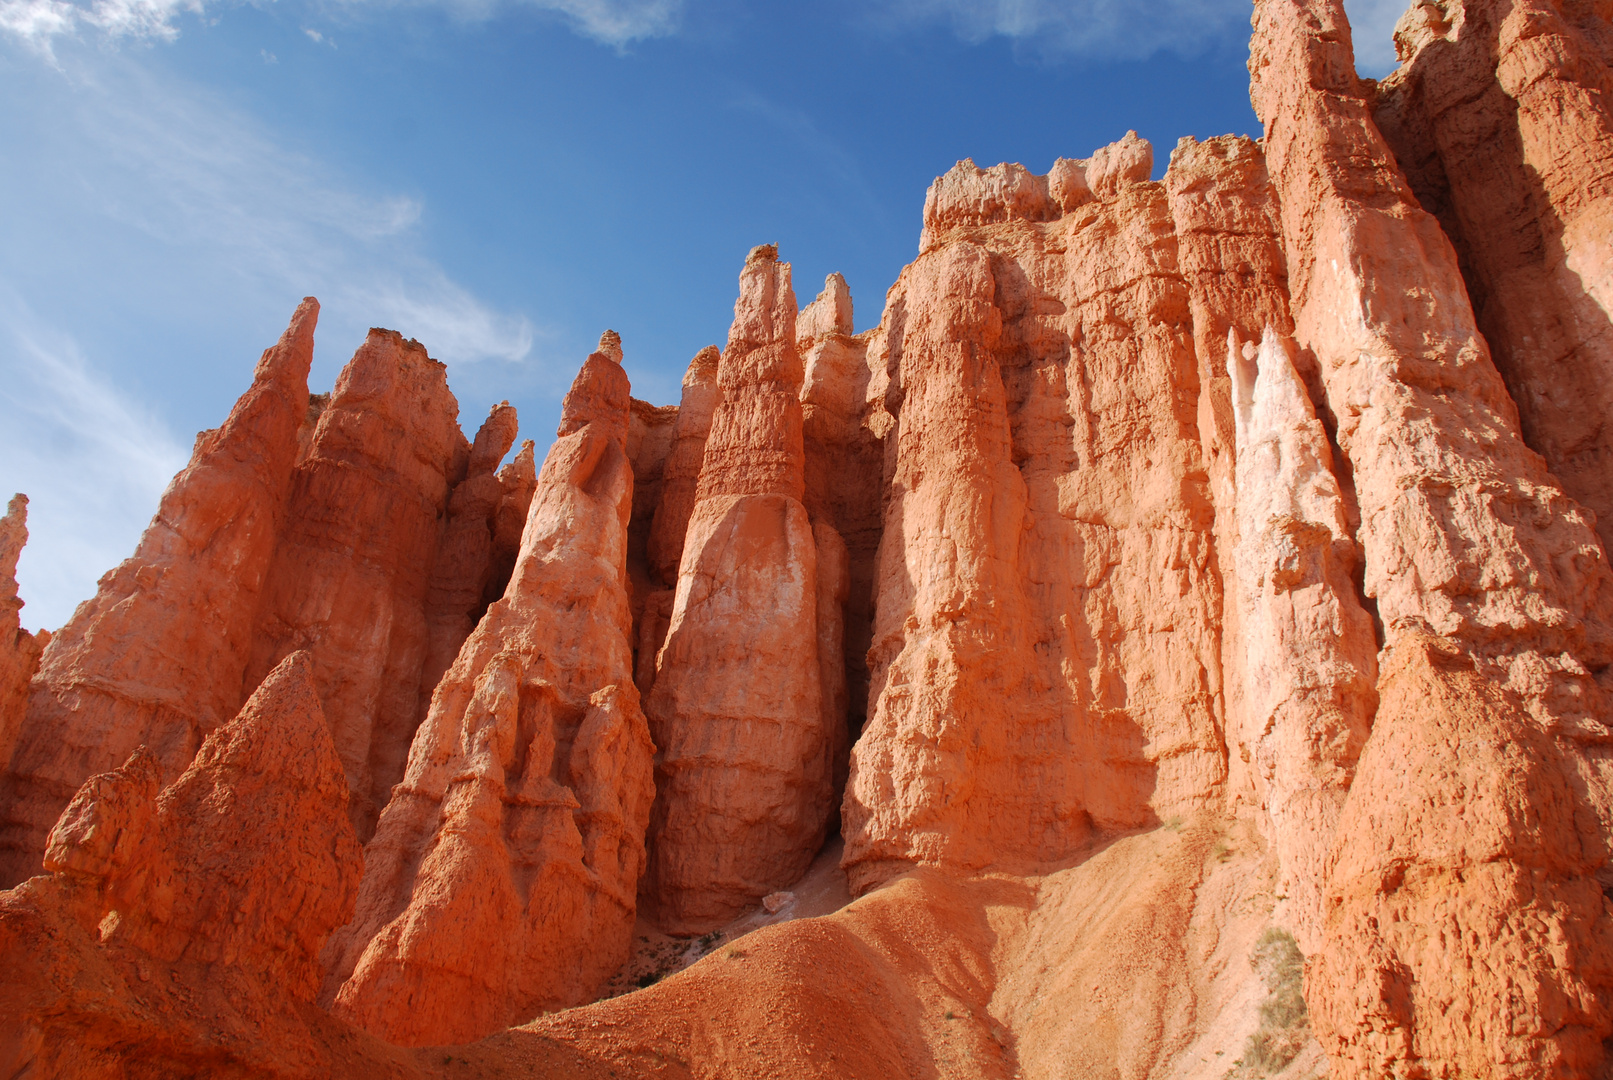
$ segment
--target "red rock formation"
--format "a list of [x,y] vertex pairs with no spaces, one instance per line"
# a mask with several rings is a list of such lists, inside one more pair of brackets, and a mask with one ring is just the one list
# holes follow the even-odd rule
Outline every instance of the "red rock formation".
[[507,594],[490,608],[442,682],[412,746],[406,775],[389,802],[367,851],[368,867],[355,918],[331,943],[336,1013],[396,1043],[422,1045],[464,1042],[554,1008],[585,1002],[626,957],[651,799],[652,746],[634,688],[625,561],[633,476],[625,451],[630,409],[628,378],[603,347],[586,362],[563,405],[561,427],[538,479],[519,560]]
[[627,559],[633,624],[630,639],[635,647],[635,680],[643,694],[649,685],[639,680],[641,668],[653,673],[655,656],[664,637],[670,606],[670,585],[676,577],[664,578],[652,567],[648,552],[655,512],[661,500],[664,472],[674,446],[677,406],[657,407],[633,398],[627,440],[627,452],[634,476],[633,507],[629,525]]
[[242,676],[250,658],[255,612],[289,494],[298,430],[308,408],[307,381],[319,304],[305,298],[278,344],[263,353],[250,386],[221,428],[200,435],[190,463],[170,484],[133,557],[102,578],[95,599],[82,604],[46,650],[9,768],[0,779],[0,885],[11,885],[38,871],[48,830],[85,778],[124,762],[137,745],[148,745],[170,778],[182,772],[207,734],[234,714],[242,698]]
[[662,486],[648,541],[648,557],[651,568],[661,581],[669,585],[676,583],[689,518],[694,506],[700,470],[711,423],[722,394],[718,381],[718,372],[721,353],[715,346],[707,346],[693,358],[683,378],[681,402],[672,427],[672,444],[663,467]]
[[778,263],[776,247],[753,249],[741,274],[739,301],[718,376],[723,396],[714,417],[684,547],[670,624],[646,710],[658,750],[647,891],[663,929],[697,933],[720,925],[803,874],[824,840],[832,792],[830,722],[822,712],[818,640],[817,543],[803,502],[802,367],[796,343],[796,306],[788,264]]
[[637,615],[636,685],[645,697],[654,686],[660,648],[664,644],[672,612],[679,566],[690,516],[695,504],[700,469],[714,413],[723,394],[717,380],[721,351],[710,345],[695,355],[683,377],[681,402],[670,426],[670,443],[661,466],[661,475],[646,541],[646,560],[650,574],[664,588],[646,593]]
[[346,817],[346,781],[315,692],[308,655],[289,656],[259,687],[235,719],[211,733],[187,770],[159,796],[161,763],[141,746],[122,767],[86,781],[49,836],[44,862],[47,873],[0,898],[0,1061],[35,1076],[119,1076],[134,1061],[154,1075],[186,1073],[230,1060],[253,1075],[316,1075],[332,1061],[312,1040],[303,1006],[318,993],[320,949],[331,930],[350,918],[362,866],[360,849]]
[[[1329,883],[1328,941],[1312,964],[1308,993],[1323,1043],[1339,1067],[1359,1075],[1589,1075],[1604,1057],[1602,1041],[1613,1029],[1613,969],[1593,957],[1578,961],[1575,944],[1605,934],[1605,903],[1584,886],[1589,874],[1605,874],[1609,809],[1604,694],[1591,674],[1612,661],[1613,580],[1587,516],[1567,498],[1520,437],[1515,408],[1476,329],[1454,252],[1435,220],[1418,206],[1373,121],[1367,90],[1353,75],[1349,26],[1338,0],[1259,0],[1251,62],[1253,100],[1267,127],[1267,161],[1280,198],[1297,339],[1316,354],[1360,500],[1366,593],[1376,598],[1392,655],[1404,659],[1428,633],[1454,654],[1447,667],[1473,666],[1496,693],[1463,705],[1427,677],[1418,693],[1398,692],[1393,671],[1386,673],[1373,735],[1343,814],[1340,845]],[[1519,744],[1526,775],[1565,778],[1575,807],[1547,814],[1527,792],[1534,780],[1488,795],[1447,759],[1452,731],[1475,748]],[[1466,805],[1475,811],[1467,820],[1445,809]],[[1369,781],[1398,769],[1395,785]],[[1542,844],[1562,854],[1542,859]]]
[[1613,431],[1606,419],[1613,410],[1613,253],[1607,239],[1613,219],[1613,39],[1607,12],[1592,5],[1526,0],[1447,0],[1413,5],[1396,29],[1397,50],[1405,64],[1379,88],[1374,116],[1423,207],[1436,215],[1457,249],[1478,323],[1518,408],[1524,437],[1544,458],[1569,495],[1597,514],[1603,548],[1613,547]]
[[[1178,235],[1180,262],[1191,298],[1200,383],[1199,428],[1216,508],[1218,561],[1226,586],[1222,649],[1232,801],[1250,800],[1280,856],[1283,894],[1292,900],[1284,916],[1308,951],[1319,944],[1326,859],[1375,705],[1374,627],[1357,599],[1353,577],[1360,560],[1354,541],[1353,492],[1338,483],[1328,436],[1296,371],[1281,237],[1263,153],[1252,140],[1228,136],[1203,142],[1182,139],[1165,178]],[[1310,381],[1320,386],[1313,358],[1306,357]]]
[[1231,589],[1241,604],[1241,675],[1249,721],[1246,730],[1258,785],[1301,945],[1313,951],[1321,942],[1328,857],[1377,704],[1375,643],[1372,622],[1356,599],[1352,577],[1357,559],[1325,432],[1293,367],[1293,344],[1269,327],[1257,351],[1230,331],[1228,366],[1233,375],[1236,428],[1237,545],[1230,562],[1237,569]]
[[846,574],[838,635],[843,641],[835,653],[844,657],[839,681],[847,697],[843,706],[837,692],[829,711],[838,748],[834,753],[836,805],[843,791],[848,763],[844,750],[864,722],[867,710],[869,675],[866,656],[872,638],[878,546],[883,524],[883,477],[885,446],[869,422],[868,389],[870,378],[867,337],[853,337],[853,300],[842,276],[831,274],[818,298],[799,314],[796,339],[804,364],[802,400],[805,493],[802,500],[813,523],[830,525],[846,546]]
[[[416,343],[392,331],[373,330],[343,371],[317,426],[307,455],[297,466],[286,521],[264,589],[245,684],[253,685],[289,652],[306,648],[314,658],[315,678],[350,785],[350,811],[361,836],[368,836],[393,784],[400,778],[407,746],[420,715],[418,699],[429,644],[425,602],[451,479],[467,449],[457,424],[458,405],[447,385],[445,368]],[[500,416],[473,464],[484,487],[497,486],[491,473],[513,439],[514,413]],[[448,564],[443,575],[451,578],[458,568]]]
[[[374,785],[372,797],[378,800],[361,834],[367,837],[393,783],[402,776],[412,735],[429,708],[432,693],[490,602],[502,593],[514,556],[499,579],[498,517],[514,494],[510,487],[525,487],[529,503],[530,489],[523,479],[508,486],[497,469],[518,435],[517,411],[505,401],[491,409],[471,448],[463,478],[456,483],[447,499],[446,518],[437,544],[424,605],[427,639],[417,697],[417,721],[405,730],[394,730],[372,746],[372,759],[385,754],[384,767],[376,769],[373,781],[386,783],[385,789]],[[527,504],[519,505],[523,521]]]
[[15,574],[17,562],[27,538],[26,519],[27,497],[18,493],[11,499],[6,515],[0,519],[0,763],[9,762],[13,746],[23,724],[28,698],[29,681],[39,666],[40,654],[49,635],[42,630],[38,637],[21,628],[19,613],[24,604],[19,597]]
[[1129,140],[1096,155],[1078,186],[1066,162],[1051,181],[1009,164],[982,171],[965,161],[931,187],[920,258],[907,269],[887,300],[883,349],[895,365],[884,399],[899,410],[880,564],[879,604],[872,651],[874,707],[854,757],[846,802],[846,863],[855,889],[867,889],[913,861],[964,869],[1067,857],[1098,828],[1132,828],[1215,806],[1226,771],[1218,718],[1220,587],[1211,562],[1211,511],[1194,428],[1197,397],[1188,309],[1163,188],[1146,181],[1151,159],[1141,141]]

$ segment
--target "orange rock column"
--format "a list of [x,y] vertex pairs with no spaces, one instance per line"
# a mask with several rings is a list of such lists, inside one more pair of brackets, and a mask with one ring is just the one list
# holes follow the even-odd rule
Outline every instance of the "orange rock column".
[[1267,129],[1268,164],[1280,201],[1297,339],[1317,356],[1360,501],[1367,594],[1376,598],[1388,642],[1374,727],[1341,815],[1328,889],[1325,940],[1309,965],[1307,994],[1316,1030],[1342,1076],[1465,1075],[1484,1078],[1594,1074],[1613,1026],[1613,928],[1597,876],[1607,873],[1607,700],[1592,674],[1613,662],[1613,579],[1589,520],[1521,441],[1516,411],[1476,329],[1454,252],[1435,220],[1418,206],[1373,121],[1366,90],[1354,75],[1349,28],[1339,0],[1258,0],[1251,60],[1252,96]]
[[299,429],[308,410],[307,376],[311,364],[318,303],[305,298],[278,344],[263,353],[250,386],[220,428],[201,434],[189,465],[171,483],[133,556],[101,579],[97,595],[79,608],[46,650],[9,768],[0,778],[0,888],[38,872],[46,834],[85,778],[118,766],[142,743],[155,753],[167,778],[184,770],[206,734],[231,717],[242,700],[242,677],[250,659],[255,614],[288,500]]
[[327,959],[336,1013],[390,1041],[411,1046],[468,1042],[550,1010],[586,1002],[627,957],[653,790],[652,745],[634,686],[625,558],[633,479],[625,449],[630,401],[618,340],[609,333],[580,371],[563,405],[560,429],[537,480],[521,550],[507,593],[492,605],[443,679],[412,745],[407,769],[366,848],[367,869],[354,920],[334,938]]
[[26,519],[27,497],[18,493],[11,501],[6,514],[0,520],[0,763],[7,762],[23,724],[28,700],[29,682],[39,665],[40,655],[49,634],[43,632],[37,637],[21,628],[19,613],[24,604],[19,598],[15,572],[17,562],[27,538]]
[[718,373],[722,399],[714,415],[684,546],[669,627],[646,708],[659,752],[647,895],[655,901],[657,918],[669,931],[698,932],[722,924],[804,873],[824,839],[831,794],[830,735],[821,707],[817,606],[817,545],[803,504],[802,367],[795,340],[796,304],[788,268],[770,245],[753,250],[741,275],[734,320]]
[[1032,619],[1020,546],[1029,523],[1025,482],[1013,461],[1005,391],[995,352],[1002,329],[989,253],[961,241],[925,254],[904,273],[901,401],[894,474],[883,539],[872,660],[873,707],[853,756],[843,811],[846,868],[854,890],[865,889],[911,861],[979,867],[1019,849],[1023,832],[1063,840],[1061,833],[1084,828],[1084,818],[1056,793],[1018,783],[1015,754],[1018,731],[1046,723],[1055,706],[1036,681]]

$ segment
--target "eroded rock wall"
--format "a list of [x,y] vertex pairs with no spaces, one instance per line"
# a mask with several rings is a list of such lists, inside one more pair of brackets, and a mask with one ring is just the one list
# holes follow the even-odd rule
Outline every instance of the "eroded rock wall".
[[1396,43],[1403,65],[1378,88],[1373,115],[1423,208],[1435,214],[1457,250],[1479,327],[1518,408],[1523,436],[1543,457],[1568,494],[1596,515],[1604,548],[1613,543],[1613,351],[1613,154],[1613,27],[1596,4],[1527,0],[1446,0],[1413,5],[1397,28]]
[[626,451],[631,399],[618,339],[611,333],[584,365],[564,403],[558,436],[537,479],[520,555],[507,593],[487,611],[442,682],[410,750],[408,767],[366,849],[367,869],[354,920],[333,939],[327,959],[336,1014],[403,1046],[467,1042],[548,1010],[586,1002],[627,956],[652,794],[652,745],[633,682],[626,553],[634,475]]
[[1009,164],[981,170],[963,161],[930,189],[921,253],[888,298],[882,347],[894,372],[883,397],[898,415],[881,555],[870,724],[855,749],[846,803],[846,863],[855,888],[866,888],[913,861],[973,870],[993,863],[1060,859],[1100,830],[1136,828],[1219,806],[1226,769],[1220,717],[1220,582],[1212,561],[1214,515],[1200,458],[1191,314],[1164,188],[1150,181],[1151,149],[1132,134],[1085,162],[1061,161],[1047,178]]
[[250,661],[257,606],[287,507],[300,427],[309,409],[307,385],[319,304],[309,297],[298,308],[280,341],[262,354],[250,386],[220,428],[200,434],[190,463],[170,484],[134,555],[101,579],[96,597],[81,605],[46,650],[32,686],[27,716],[0,783],[0,886],[9,886],[40,870],[46,835],[67,803],[87,777],[116,768],[141,744],[155,755],[166,778],[178,777],[208,733],[233,716],[243,697],[241,680]]
[[871,425],[867,397],[871,374],[868,358],[869,335],[854,336],[853,299],[842,275],[831,274],[819,296],[802,310],[797,322],[797,346],[803,360],[804,376],[801,394],[803,414],[804,504],[813,523],[829,525],[845,547],[845,581],[839,619],[841,642],[834,655],[842,657],[844,700],[824,698],[833,729],[836,805],[844,789],[850,741],[860,732],[866,717],[869,680],[867,652],[872,640],[879,541],[883,526],[884,444]]
[[[1593,674],[1609,664],[1610,572],[1589,518],[1563,491],[1521,437],[1518,413],[1476,327],[1454,251],[1434,218],[1419,206],[1373,120],[1371,95],[1354,74],[1349,26],[1338,0],[1259,0],[1251,55],[1252,97],[1265,126],[1268,164],[1279,199],[1297,340],[1316,355],[1360,503],[1366,594],[1376,599],[1389,651],[1374,730],[1344,809],[1330,877],[1324,943],[1309,969],[1308,998],[1323,1046],[1347,1075],[1584,1076],[1599,1068],[1613,1023],[1606,906],[1587,886],[1607,871],[1606,699]],[[1515,778],[1472,784],[1445,750],[1456,731],[1479,755],[1513,745],[1529,760]],[[1548,813],[1531,788],[1538,775],[1573,806]],[[1466,695],[1462,672],[1470,667],[1490,691]],[[1396,671],[1422,687],[1405,693]]]
[[162,790],[160,760],[142,745],[118,768],[86,780],[49,835],[42,875],[0,898],[0,1066],[41,1077],[181,1074],[223,1068],[255,1075],[329,1075],[335,1064],[309,1031],[318,1016],[304,1011],[317,993],[321,975],[318,957],[327,935],[351,916],[362,867],[361,851],[347,818],[347,783],[316,694],[309,655],[290,655],[264,680],[234,719],[211,732],[182,776]]

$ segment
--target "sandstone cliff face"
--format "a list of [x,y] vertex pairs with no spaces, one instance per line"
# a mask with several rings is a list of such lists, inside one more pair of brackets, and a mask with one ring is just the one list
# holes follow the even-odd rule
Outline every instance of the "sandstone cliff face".
[[753,250],[742,273],[735,316],[718,375],[722,396],[712,423],[684,545],[669,627],[646,708],[658,752],[647,893],[662,927],[696,933],[719,925],[802,875],[824,840],[832,793],[832,723],[823,711],[819,657],[818,542],[802,498],[804,493],[801,388],[804,374],[796,341],[796,303],[788,269],[771,246]]
[[[46,812],[43,781],[107,757],[37,848],[49,873],[0,896],[0,1076],[260,1075],[766,1075],[1237,1080],[1256,1075],[1448,1079],[1600,1076],[1613,1032],[1612,569],[1579,495],[1600,510],[1608,82],[1608,4],[1429,0],[1401,21],[1402,71],[1379,88],[1355,79],[1339,0],[1258,0],[1250,73],[1267,139],[1182,140],[1158,184],[1150,145],[1133,135],[1047,172],[962,162],[928,190],[919,254],[888,293],[880,326],[860,336],[839,274],[802,311],[772,246],[747,259],[727,348],[694,358],[678,409],[632,401],[613,332],[578,374],[541,475],[531,448],[495,472],[516,436],[514,410],[496,406],[472,448],[459,435],[440,366],[380,331],[327,401],[278,390],[312,324],[306,308],[225,430],[210,435],[164,502],[203,508],[158,522],[34,681],[35,706],[4,781],[8,836]],[[190,701],[302,644],[185,769],[128,741],[202,729]],[[718,930],[723,947],[645,992],[585,1003],[629,984],[638,941]],[[197,548],[204,524],[242,505],[275,527],[268,548],[218,526],[227,553],[260,575],[247,591]],[[16,512],[0,524],[0,647],[15,628]],[[360,889],[348,801],[384,798]],[[206,671],[181,665],[208,621]],[[1286,956],[1278,973],[1252,965],[1273,940]],[[26,634],[0,674],[28,666]]]
[[[1365,91],[1352,72],[1348,24],[1338,3],[1327,0],[1261,0],[1250,65],[1256,106],[1267,126],[1268,165],[1281,201],[1297,339],[1316,354],[1360,500],[1366,593],[1376,598],[1392,657],[1403,657],[1429,634],[1497,691],[1464,705],[1458,692],[1392,693],[1388,675],[1361,771],[1345,807],[1328,892],[1327,942],[1312,966],[1309,996],[1328,1053],[1351,1075],[1584,1075],[1602,1060],[1602,1039],[1613,1029],[1608,968],[1593,956],[1568,958],[1603,932],[1604,905],[1584,887],[1588,876],[1607,873],[1606,701],[1592,674],[1608,664],[1609,569],[1588,518],[1561,490],[1520,436],[1515,408],[1476,329],[1454,252],[1433,218],[1417,205],[1373,121]],[[1534,799],[1505,783],[1492,794],[1474,786],[1443,755],[1452,730],[1468,745],[1519,744],[1527,769],[1563,778],[1572,810],[1538,820],[1539,832],[1515,824]],[[1400,743],[1399,784],[1367,783],[1379,768],[1377,742]],[[1473,804],[1469,820],[1428,808]],[[1426,988],[1432,1004],[1411,1009],[1413,987]],[[1538,843],[1567,854],[1542,859]]]
[[333,939],[329,957],[336,1014],[393,1042],[416,1046],[464,1042],[551,1009],[584,1002],[624,959],[635,916],[635,891],[644,862],[643,840],[652,796],[652,746],[633,682],[625,559],[633,474],[625,451],[631,401],[618,345],[608,341],[584,365],[565,401],[558,437],[537,480],[521,551],[509,589],[484,617],[443,680],[410,750],[409,763],[367,849],[368,868],[354,921]]
[[[404,752],[417,721],[420,678],[430,644],[425,606],[442,518],[456,461],[467,453],[457,422],[458,405],[447,385],[444,365],[430,359],[424,347],[391,331],[373,330],[341,375],[293,478],[290,507],[264,587],[245,683],[252,686],[288,652],[305,648],[313,656],[316,681],[351,788],[350,810],[361,835],[367,837],[392,785],[401,775]],[[513,439],[514,415],[507,415],[473,463],[483,486],[497,486],[491,473]]]
[[250,660],[254,615],[286,508],[299,427],[308,409],[307,381],[319,304],[310,297],[300,305],[283,337],[259,360],[252,383],[221,428],[200,435],[189,466],[173,480],[132,558],[102,578],[96,597],[81,606],[47,648],[32,690],[26,719],[0,783],[0,885],[12,885],[39,870],[46,834],[85,778],[118,766],[142,743],[155,754],[166,777],[178,777],[208,733],[233,715],[242,698],[242,676]]
[[1613,541],[1613,438],[1606,419],[1613,408],[1613,251],[1606,238],[1613,223],[1613,182],[1606,165],[1613,156],[1613,37],[1605,12],[1588,4],[1450,0],[1414,5],[1396,30],[1397,50],[1405,64],[1379,89],[1374,116],[1423,207],[1436,215],[1458,252],[1478,322],[1519,411],[1523,436],[1541,454],[1568,494],[1597,515],[1604,549]]
[[18,493],[11,499],[4,517],[0,519],[0,764],[9,761],[12,749],[23,723],[28,697],[29,681],[39,666],[40,654],[49,635],[42,631],[38,637],[22,629],[19,616],[23,601],[19,598],[15,573],[17,562],[27,538],[26,519],[27,497]]
[[922,254],[893,289],[883,321],[890,379],[884,401],[898,413],[881,555],[869,725],[854,750],[846,804],[846,862],[855,888],[868,888],[910,861],[973,869],[994,863],[1063,859],[1098,829],[1136,828],[1218,805],[1226,769],[1218,712],[1220,584],[1211,560],[1213,513],[1199,456],[1191,317],[1163,187],[1148,181],[1152,152],[1133,136],[1083,162],[1060,162],[1048,178],[1009,164],[982,171],[966,161],[935,183],[927,200]]
[[0,1016],[0,1065],[34,1076],[127,1076],[131,1062],[154,1075],[184,1073],[229,1060],[257,1075],[313,1075],[332,1064],[313,1042],[298,1003],[312,1002],[320,981],[318,955],[328,933],[350,917],[362,867],[361,852],[347,819],[345,778],[317,698],[309,655],[298,652],[277,666],[234,719],[210,734],[183,775],[161,793],[161,764],[142,746],[118,769],[89,778],[50,833],[43,864],[48,874],[0,896]]

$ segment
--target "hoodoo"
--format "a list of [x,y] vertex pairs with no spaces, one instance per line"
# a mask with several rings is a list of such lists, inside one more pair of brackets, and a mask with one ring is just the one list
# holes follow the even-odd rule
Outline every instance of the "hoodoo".
[[1613,1067],[1613,484],[1608,481],[1613,32],[1607,3],[1418,0],[1395,33],[1402,67],[1382,83],[1357,78],[1341,0],[1256,0],[1249,75],[1263,136],[1181,140],[1157,182],[1153,146],[1134,134],[1047,171],[961,161],[928,188],[918,248],[872,329],[857,333],[850,286],[836,273],[804,309],[772,244],[746,258],[726,345],[694,356],[674,407],[633,400],[618,336],[608,331],[575,379],[541,470],[507,402],[467,441],[444,366],[394,332],[373,330],[328,397],[307,395],[317,304],[306,300],[222,428],[203,434],[136,551],[55,636],[22,631],[15,577],[26,499],[0,520],[0,885],[0,1037],[0,1077],[822,1077],[851,1080],[1595,1079]]
[[802,500],[805,491],[801,391],[804,375],[796,340],[797,307],[788,265],[770,244],[751,251],[740,278],[740,295],[717,379],[722,396],[712,420],[679,567],[677,590],[646,711],[657,747],[656,802],[650,830],[649,896],[664,927],[697,932],[715,928],[801,876],[824,840],[832,792],[830,723],[823,706],[818,647],[818,540]]
[[633,682],[625,557],[633,478],[625,452],[630,397],[620,343],[609,331],[581,370],[565,400],[557,438],[538,477],[516,566],[507,593],[488,610],[442,681],[410,749],[408,766],[366,850],[367,870],[355,920],[338,934],[330,951],[336,1013],[391,1041],[413,1046],[465,1042],[556,1008],[586,1002],[627,955],[652,793],[652,745]]

